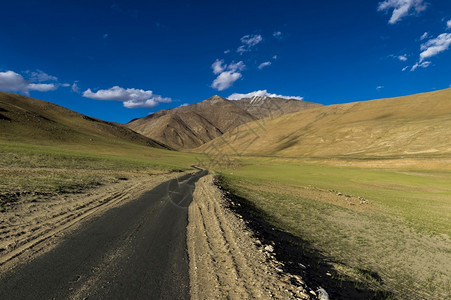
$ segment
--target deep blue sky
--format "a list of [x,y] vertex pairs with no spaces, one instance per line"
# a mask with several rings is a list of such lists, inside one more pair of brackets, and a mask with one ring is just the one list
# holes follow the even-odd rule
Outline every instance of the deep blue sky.
[[[447,88],[451,85],[451,24],[451,0],[379,0],[313,1],[295,0],[221,1],[34,1],[16,0],[2,2],[0,24],[0,90],[17,92],[58,104],[88,115],[111,121],[125,122],[158,110],[201,101],[215,94],[227,97],[234,93],[248,93],[259,90],[266,90],[270,93],[303,97],[307,101],[331,104],[404,95]],[[211,65],[218,60],[215,75]],[[136,101],[122,102],[129,100],[133,92]],[[213,82],[220,75],[219,82]]]

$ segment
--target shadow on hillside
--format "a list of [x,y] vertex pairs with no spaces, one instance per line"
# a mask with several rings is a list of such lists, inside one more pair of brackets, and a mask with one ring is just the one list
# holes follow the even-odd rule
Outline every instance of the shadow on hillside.
[[2,114],[1,113],[2,112],[6,112],[8,111],[0,107],[0,116],[0,120],[5,120],[10,121],[11,119],[7,117]]
[[11,120],[11,119],[5,116],[0,113],[0,120],[12,121]]
[[[274,253],[278,261],[283,262],[285,266],[284,271],[294,275],[298,275],[302,277],[304,281],[311,289],[316,290],[320,287],[326,290],[329,295],[330,299],[382,299],[393,298],[390,293],[383,291],[375,291],[361,286],[361,284],[348,278],[344,278],[334,270],[330,264],[331,260],[327,258],[316,250],[307,242],[298,237],[275,228],[265,221],[269,219],[269,215],[259,210],[249,201],[232,193],[232,192],[222,187],[220,182],[216,182],[218,188],[222,190],[226,196],[228,201],[228,208],[241,216],[254,233],[255,237],[259,239],[265,245],[274,244]],[[378,275],[363,269],[359,271],[367,275],[380,282],[383,280]]]

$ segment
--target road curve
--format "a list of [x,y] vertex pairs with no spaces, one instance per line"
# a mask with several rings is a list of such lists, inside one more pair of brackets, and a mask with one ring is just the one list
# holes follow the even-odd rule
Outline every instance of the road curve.
[[189,299],[189,268],[186,247],[187,208],[191,202],[195,182],[208,172],[200,171],[194,174],[190,174],[165,182],[140,197],[121,206],[109,210],[99,217],[86,222],[76,232],[66,236],[58,246],[28,263],[17,267],[9,272],[2,275],[0,279],[0,299]]

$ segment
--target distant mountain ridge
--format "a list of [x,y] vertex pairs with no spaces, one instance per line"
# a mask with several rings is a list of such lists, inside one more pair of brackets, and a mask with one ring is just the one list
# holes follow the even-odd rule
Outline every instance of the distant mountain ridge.
[[282,114],[290,113],[321,106],[321,104],[289,99],[261,97],[244,98],[240,100],[230,100],[216,95],[201,102],[173,109],[159,111],[143,118],[133,120],[125,126],[145,136],[149,137],[174,149],[180,150],[196,148],[210,141],[239,126],[249,122],[264,118],[278,116]]

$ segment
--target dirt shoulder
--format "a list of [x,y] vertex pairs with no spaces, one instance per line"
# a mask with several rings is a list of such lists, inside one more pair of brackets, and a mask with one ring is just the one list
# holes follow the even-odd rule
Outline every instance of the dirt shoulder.
[[269,244],[265,245],[255,237],[252,231],[241,217],[228,208],[228,201],[219,189],[214,185],[214,175],[209,175],[200,179],[196,184],[193,201],[189,208],[189,221],[187,235],[188,252],[190,263],[190,286],[192,299],[319,299],[328,299],[327,295],[320,291],[314,291],[305,284],[301,276],[288,273],[284,271],[285,266],[275,258],[273,245]]
[[138,197],[145,192],[166,181],[186,174],[179,172],[148,176],[133,176],[104,185],[79,194],[67,194],[45,197],[37,201],[22,201],[10,206],[7,210],[0,213],[0,273],[12,268],[19,263],[32,259],[38,255],[48,251],[58,244],[60,237],[76,229],[81,222],[102,213],[107,210],[121,205]]

